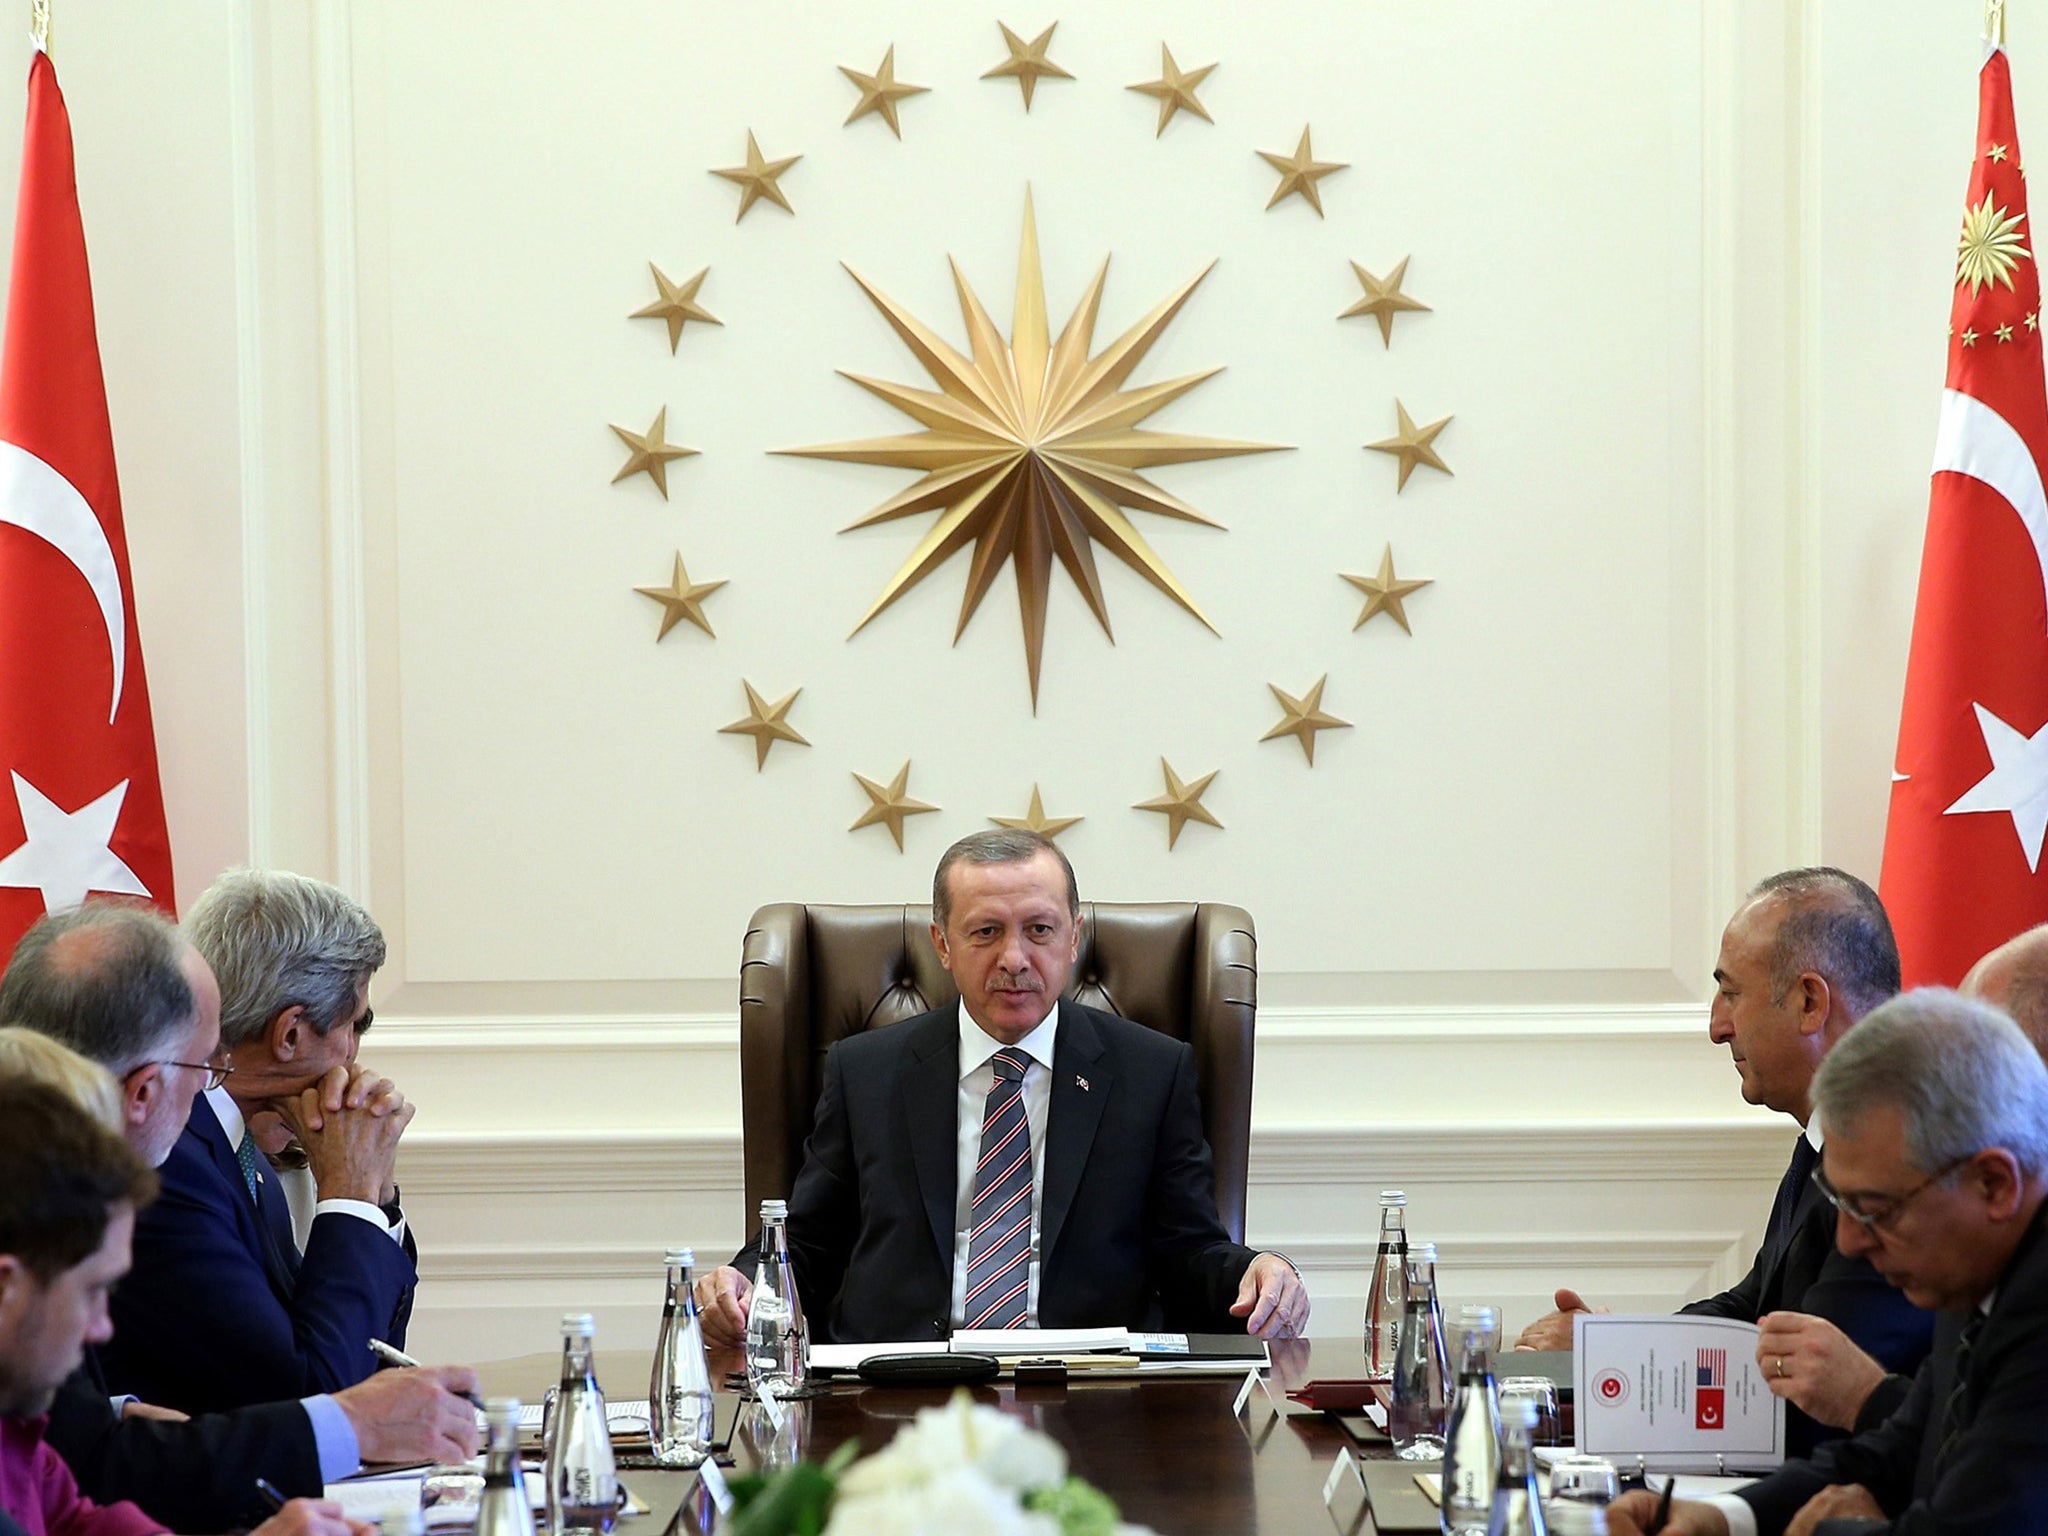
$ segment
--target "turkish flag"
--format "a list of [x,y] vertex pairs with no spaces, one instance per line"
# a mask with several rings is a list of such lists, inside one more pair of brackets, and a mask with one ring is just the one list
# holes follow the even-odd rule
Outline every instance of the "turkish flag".
[[1716,1430],[1725,1427],[1724,1398],[1726,1389],[1704,1387],[1696,1389],[1696,1430]]
[[2048,501],[2042,470],[2048,463],[2048,398],[2044,392],[2039,280],[2005,52],[1992,47],[1981,69],[1979,123],[1957,260],[1946,377],[1882,866],[1881,892],[1899,938],[1906,985],[1955,984],[1983,953],[2048,917],[2048,869],[2041,868],[2044,832],[2048,832]]
[[77,197],[68,117],[50,57],[38,51],[31,64],[4,350],[0,355],[0,954],[9,953],[23,929],[45,911],[75,905],[94,892],[146,897],[169,911],[173,904],[172,869]]

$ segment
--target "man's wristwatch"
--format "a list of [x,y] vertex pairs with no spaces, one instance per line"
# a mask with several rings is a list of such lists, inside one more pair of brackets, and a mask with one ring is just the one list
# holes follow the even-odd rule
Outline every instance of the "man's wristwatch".
[[401,1203],[401,1192],[394,1182],[392,1199],[387,1203],[380,1204],[379,1209],[389,1225],[395,1227],[404,1219]]

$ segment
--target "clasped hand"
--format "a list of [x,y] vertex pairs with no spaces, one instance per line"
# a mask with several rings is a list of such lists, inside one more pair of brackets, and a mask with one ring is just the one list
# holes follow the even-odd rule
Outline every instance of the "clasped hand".
[[333,1067],[321,1080],[299,1093],[272,1101],[271,1106],[303,1145],[319,1199],[354,1199],[382,1206],[396,1197],[395,1168],[398,1143],[416,1109],[386,1077],[357,1064]]

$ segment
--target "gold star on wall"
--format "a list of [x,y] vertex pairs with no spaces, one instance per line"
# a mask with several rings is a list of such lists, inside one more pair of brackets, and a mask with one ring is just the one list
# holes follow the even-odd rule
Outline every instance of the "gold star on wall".
[[1350,728],[1351,723],[1322,711],[1321,702],[1327,679],[1326,673],[1299,699],[1270,683],[1269,688],[1283,707],[1283,719],[1259,739],[1263,742],[1291,735],[1297,738],[1309,764],[1313,764],[1316,734],[1322,730]]
[[719,733],[748,735],[754,738],[758,771],[763,767],[772,745],[779,741],[808,746],[808,741],[787,723],[786,716],[802,688],[793,691],[771,706],[749,681],[742,681],[748,700],[748,717],[719,728]]
[[1044,811],[1039,786],[1034,782],[1027,812],[1023,817],[989,817],[991,823],[1004,828],[1030,831],[1054,840],[1061,833],[1085,818],[1079,817],[1048,817]]
[[1341,313],[1340,319],[1368,315],[1376,319],[1383,338],[1383,348],[1390,348],[1394,316],[1402,312],[1430,312],[1430,307],[1401,292],[1409,257],[1404,256],[1384,279],[1376,277],[1354,260],[1350,264],[1364,290],[1365,296]]
[[1126,88],[1159,100],[1159,114],[1155,137],[1162,136],[1165,128],[1178,111],[1187,111],[1213,124],[1213,118],[1197,97],[1196,90],[1217,65],[1211,64],[1186,72],[1180,70],[1168,47],[1162,42],[1162,73],[1158,79],[1131,85]]
[[673,283],[655,264],[649,262],[660,297],[653,303],[633,312],[630,318],[657,318],[666,321],[672,354],[676,351],[685,324],[692,320],[722,326],[721,321],[696,302],[696,296],[709,271],[708,265],[681,285]]
[[900,851],[904,848],[903,825],[907,816],[935,812],[940,808],[908,797],[906,792],[910,763],[907,759],[899,772],[886,787],[857,773],[852,775],[869,797],[870,805],[848,830],[855,831],[874,825],[886,825]]
[[962,549],[974,546],[956,640],[1007,563],[1014,565],[1034,710],[1036,706],[1052,565],[1064,565],[1107,634],[1111,630],[1093,547],[1102,545],[1213,631],[1214,627],[1123,512],[1128,507],[1214,526],[1212,521],[1136,472],[1153,466],[1272,451],[1277,445],[1141,430],[1137,424],[1213,375],[1216,369],[1130,390],[1121,388],[1208,270],[1190,280],[1099,354],[1088,356],[1107,264],[1097,274],[1055,343],[1050,338],[1033,211],[1027,192],[1012,337],[1007,346],[956,266],[954,279],[974,356],[965,357],[858,275],[852,274],[939,386],[940,394],[850,374],[851,380],[923,424],[923,432],[779,452],[924,471],[924,477],[849,526],[854,529],[934,510],[939,518],[860,621],[855,632]]
[[1046,52],[1058,22],[1049,26],[1028,45],[1005,24],[998,22],[1009,54],[1008,60],[985,72],[981,79],[1015,77],[1020,84],[1025,110],[1030,111],[1037,81],[1041,78],[1073,79],[1071,74],[1047,58]]
[[1132,808],[1164,814],[1168,819],[1169,849],[1174,846],[1183,827],[1191,820],[1221,829],[1223,825],[1200,801],[1217,774],[1214,770],[1189,784],[1181,780],[1168,761],[1161,758],[1167,788],[1165,794],[1137,804]]
[[1280,181],[1266,206],[1269,210],[1290,194],[1300,195],[1323,218],[1324,212],[1317,183],[1323,178],[1349,167],[1348,163],[1316,161],[1310,147],[1310,127],[1304,126],[1295,154],[1289,156],[1263,151],[1256,152],[1280,174]]
[[665,439],[665,405],[658,413],[647,433],[639,434],[613,423],[610,428],[630,449],[628,460],[613,477],[614,484],[636,473],[646,473],[656,486],[663,498],[667,500],[666,467],[670,461],[696,455],[698,450],[668,443]]
[[778,178],[803,157],[795,155],[771,161],[762,156],[753,132],[748,129],[746,159],[742,166],[713,169],[710,173],[733,182],[743,188],[736,223],[760,200],[765,198],[793,215],[793,208],[780,188]]
[[874,74],[863,73],[846,66],[838,66],[840,72],[855,84],[861,93],[858,103],[845,121],[847,126],[871,113],[881,117],[896,137],[901,138],[897,103],[907,97],[927,92],[930,88],[896,81],[894,70],[894,48],[892,43]]
[[1397,494],[1404,489],[1410,475],[1418,464],[1426,465],[1449,476],[1453,474],[1433,446],[1437,437],[1454,418],[1448,416],[1421,428],[1416,426],[1402,402],[1396,399],[1398,429],[1396,436],[1366,445],[1367,449],[1392,455],[1399,460]]
[[1367,601],[1354,626],[1354,631],[1380,612],[1388,613],[1405,632],[1412,633],[1405,611],[1404,598],[1433,583],[1431,579],[1397,579],[1390,544],[1385,547],[1377,575],[1369,577],[1341,572],[1343,579],[1367,595]]
[[679,550],[675,556],[672,582],[665,588],[646,586],[634,588],[635,592],[661,603],[664,611],[656,642],[662,640],[680,620],[686,619],[709,635],[715,636],[702,607],[702,599],[728,583],[723,579],[702,583],[691,583]]

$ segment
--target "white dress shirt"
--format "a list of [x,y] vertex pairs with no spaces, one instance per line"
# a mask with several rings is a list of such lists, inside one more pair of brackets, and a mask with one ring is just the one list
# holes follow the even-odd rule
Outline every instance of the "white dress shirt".
[[[973,1186],[979,1162],[986,1100],[996,1078],[992,1058],[1006,1046],[982,1029],[969,1015],[963,998],[958,1011],[960,1075],[957,1102],[955,1247],[951,1294],[951,1325],[963,1328],[973,1204]],[[1033,1188],[1025,1325],[1037,1327],[1040,1274],[1040,1222],[1045,1164],[1044,1149],[1058,1012],[1057,998],[1045,1018],[1015,1046],[1030,1058],[1022,1083],[1023,1104],[1029,1129]]]

